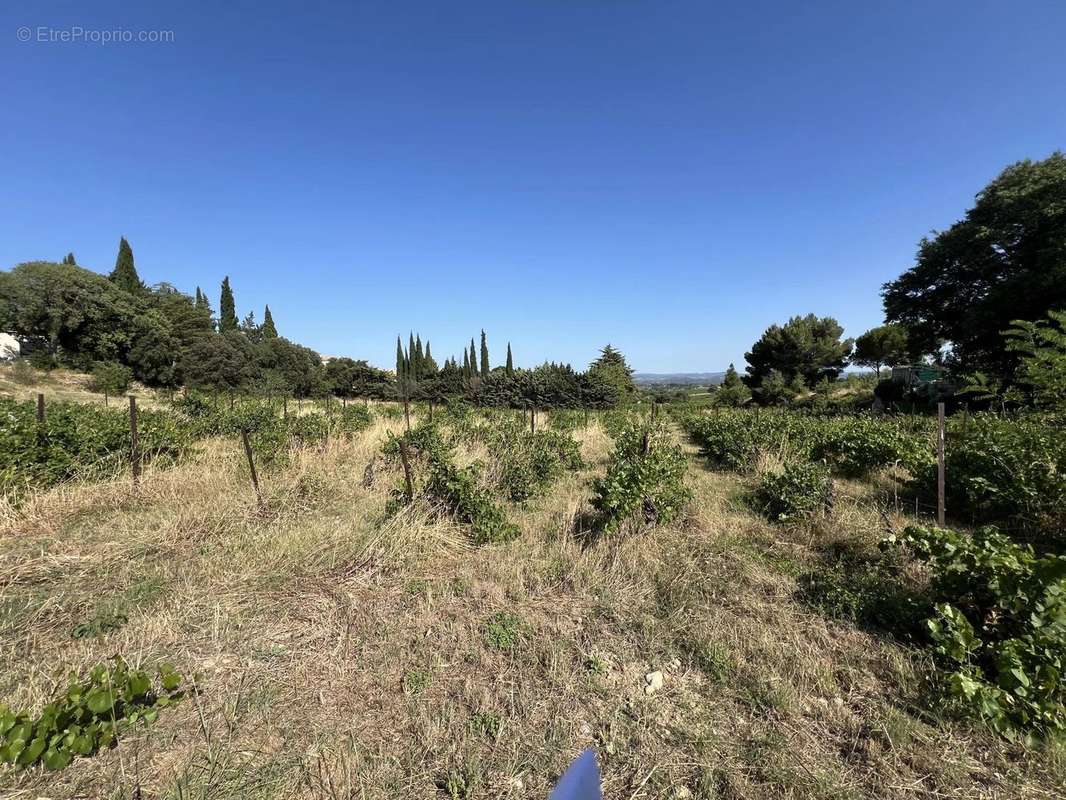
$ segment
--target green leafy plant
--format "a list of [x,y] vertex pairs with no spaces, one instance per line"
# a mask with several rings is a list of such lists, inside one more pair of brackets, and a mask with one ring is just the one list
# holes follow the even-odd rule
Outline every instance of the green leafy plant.
[[609,459],[606,475],[595,483],[592,505],[601,514],[601,527],[607,531],[618,531],[626,521],[638,516],[646,524],[666,524],[677,518],[691,498],[691,492],[683,483],[688,461],[679,446],[673,443],[669,429],[661,423],[633,423],[618,433],[615,449]]
[[145,670],[131,669],[121,657],[116,657],[107,664],[96,665],[83,680],[72,675],[66,690],[35,716],[0,705],[0,760],[24,769],[41,762],[48,770],[63,769],[77,756],[92,756],[101,749],[115,746],[121,734],[140,721],[154,722],[160,710],[180,701],[182,678],[168,663],[158,667],[156,683]]
[[825,465],[811,462],[793,462],[785,465],[781,472],[768,472],[763,474],[756,495],[756,501],[760,508],[772,521],[786,522],[810,517],[826,509],[831,491],[831,480],[829,470]]
[[522,621],[518,616],[510,612],[501,611],[496,613],[487,620],[484,626],[484,635],[486,643],[493,649],[507,651],[514,650],[520,640],[522,629]]
[[931,589],[936,603],[933,615],[925,621],[934,649],[947,671],[945,683],[948,694],[985,719],[1000,733],[1061,737],[1066,733],[1066,555],[1036,556],[1031,547],[1020,545],[987,527],[970,536],[944,529],[910,526],[899,538],[915,556],[929,565],[932,572]]

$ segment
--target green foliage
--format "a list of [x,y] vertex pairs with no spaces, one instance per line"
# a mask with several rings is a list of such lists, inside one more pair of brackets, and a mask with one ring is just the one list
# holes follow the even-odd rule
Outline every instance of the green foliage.
[[[0,492],[17,497],[30,488],[44,488],[75,477],[85,478],[106,476],[128,465],[130,454],[130,433],[128,412],[85,404],[54,402],[47,405],[44,425],[37,423],[35,404],[0,397]],[[188,451],[194,441],[194,430],[177,415],[164,411],[142,410],[138,414],[141,459],[173,464]]]
[[505,651],[511,651],[515,649],[520,641],[523,629],[523,623],[517,615],[506,611],[500,611],[491,616],[484,625],[483,632],[486,643],[490,648]]
[[31,362],[26,358],[19,358],[14,360],[11,368],[10,375],[12,381],[19,385],[34,385],[37,381],[37,374]]
[[270,310],[269,305],[266,305],[264,312],[264,320],[260,329],[261,338],[275,338],[279,335]]
[[898,464],[917,470],[931,462],[933,450],[928,426],[912,431],[908,422],[900,418],[859,416],[853,417],[814,417],[786,411],[762,409],[757,411],[720,411],[707,415],[694,415],[682,421],[685,431],[701,449],[701,453],[712,465],[736,471],[746,471],[753,468],[763,452],[785,459],[825,461],[836,471],[853,478]]
[[142,291],[144,286],[139,277],[135,267],[132,250],[127,240],[121,236],[115,267],[109,277],[114,284],[124,291],[134,293]]
[[726,407],[741,407],[751,400],[751,391],[744,383],[731,362],[726,372],[722,382],[714,391],[712,395],[712,403],[717,406]]
[[541,430],[531,433],[520,423],[512,419],[498,421],[487,438],[489,450],[498,466],[497,482],[509,499],[519,503],[542,492],[552,485],[565,471],[581,468],[583,464],[579,443],[566,434],[551,430]]
[[794,316],[784,325],[771,325],[745,356],[749,366],[744,381],[751,388],[761,387],[774,371],[779,372],[781,382],[786,386],[791,386],[799,378],[806,387],[813,387],[824,378],[835,379],[843,369],[851,352],[852,340],[840,340],[844,330],[834,318],[820,318],[811,313],[804,317]]
[[830,473],[826,465],[810,462],[794,462],[785,465],[781,472],[768,472],[763,474],[756,494],[757,502],[762,511],[772,520],[784,522],[807,518],[823,511],[827,506],[831,489]]
[[480,712],[473,715],[470,720],[469,726],[472,731],[490,740],[495,740],[498,736],[501,726],[501,720],[498,714],[486,712]]
[[[946,504],[950,513],[990,521],[1003,521],[1045,533],[1063,542],[1066,526],[1066,427],[1033,417],[1006,419],[990,414],[976,414],[964,425],[953,421],[946,445]],[[914,471],[913,490],[928,496],[935,484],[935,464]]]
[[509,521],[504,510],[492,500],[490,493],[479,483],[481,471],[480,465],[475,464],[462,468],[453,464],[449,458],[436,455],[429,460],[425,492],[429,500],[437,502],[459,521],[470,525],[473,541],[478,544],[497,543],[513,540],[521,534],[518,526]]
[[660,423],[633,423],[620,432],[609,460],[606,475],[595,482],[592,506],[600,513],[602,528],[607,531],[618,531],[626,521],[639,515],[645,524],[665,524],[677,518],[692,497],[684,482],[687,460],[681,448],[674,443],[667,425]]
[[218,324],[220,333],[233,332],[237,330],[239,324],[235,306],[234,296],[229,281],[228,276],[225,276],[221,284],[220,297],[220,307],[219,320]]
[[932,572],[931,590],[936,601],[935,614],[925,622],[935,650],[947,670],[946,687],[951,696],[982,717],[1003,734],[1025,733],[1040,736],[1063,737],[1066,727],[1066,555],[1036,556],[1031,548],[1014,543],[990,527],[977,532],[971,537],[949,530],[911,526],[900,539],[920,559],[928,564]]
[[124,365],[116,362],[97,362],[93,368],[89,388],[93,391],[114,396],[124,394],[128,389],[132,379],[132,370]]
[[633,372],[622,353],[608,343],[601,351],[600,356],[590,364],[588,373],[603,384],[613,388],[620,400],[624,401],[635,396],[636,388],[632,378]]
[[1050,310],[1066,308],[1066,156],[1058,151],[1043,161],[1021,161],[1007,168],[978,194],[975,204],[960,222],[920,242],[915,265],[882,289],[887,320],[905,325],[914,346],[934,352],[939,342],[951,342],[953,359],[966,371],[982,370],[997,375],[1007,375],[1015,358],[1006,348],[1001,333],[1016,319],[1035,320],[1044,317]]
[[852,358],[853,363],[874,368],[879,375],[881,366],[894,366],[907,363],[910,359],[908,352],[908,342],[906,328],[897,324],[886,324],[869,330],[855,339],[855,349]]
[[1058,414],[1066,421],[1066,311],[1053,311],[1048,312],[1048,320],[1032,322],[1013,320],[1011,329],[1006,332],[1007,350],[1020,354],[1020,359],[1016,379],[1030,391],[1033,403],[1037,408]]
[[65,692],[43,708],[39,715],[14,711],[0,704],[0,760],[24,769],[40,763],[50,770],[64,769],[78,756],[92,757],[101,749],[115,747],[120,736],[138,722],[153,723],[161,709],[171,706],[182,698],[182,677],[167,663],[158,667],[156,685],[146,671],[129,668],[123,659],[116,657],[109,664],[96,665],[84,680],[72,675]]

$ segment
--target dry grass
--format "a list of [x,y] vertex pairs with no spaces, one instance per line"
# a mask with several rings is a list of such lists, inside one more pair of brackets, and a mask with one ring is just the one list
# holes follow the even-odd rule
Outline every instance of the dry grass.
[[[461,528],[419,507],[387,520],[384,502],[398,475],[378,470],[373,486],[363,487],[364,469],[396,422],[378,422],[360,437],[301,452],[285,470],[265,473],[266,511],[258,510],[235,442],[211,441],[190,462],[169,470],[148,470],[136,495],[125,480],[57,488],[0,517],[1,696],[10,705],[39,708],[67,669],[81,670],[117,652],[145,665],[168,659],[197,679],[197,695],[122,739],[121,746],[57,773],[3,771],[0,792],[11,797],[142,797],[205,798],[438,798],[449,781],[457,797],[544,797],[570,759],[588,745],[598,748],[608,798],[967,797],[1055,797],[1065,776],[1061,752],[1025,750],[927,712],[919,655],[885,635],[829,620],[797,599],[798,576],[817,565],[827,543],[866,548],[884,525],[866,485],[843,485],[835,522],[807,530],[785,530],[761,521],[745,504],[745,479],[706,471],[694,461],[689,476],[696,498],[686,520],[666,529],[583,544],[573,533],[588,509],[591,479],[602,472],[611,443],[597,426],[578,432],[588,468],[565,476],[547,495],[509,510],[524,534],[507,545],[473,548]],[[73,639],[72,627],[107,609],[120,609],[128,620],[120,630],[95,638]],[[514,616],[511,646],[487,627],[500,611]],[[646,696],[642,676],[655,668],[667,673],[663,690]]]

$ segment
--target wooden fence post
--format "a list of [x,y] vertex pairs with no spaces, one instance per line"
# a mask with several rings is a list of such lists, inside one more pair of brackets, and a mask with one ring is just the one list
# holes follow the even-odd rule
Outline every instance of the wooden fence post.
[[536,422],[536,411],[535,407],[531,407],[530,412],[530,428],[531,434],[535,434]]
[[254,462],[253,455],[248,436],[247,430],[242,429],[241,434],[243,445],[250,471],[251,481],[257,498],[257,502],[260,508],[264,507],[264,503]]
[[37,398],[37,420],[38,424],[43,424],[45,421],[45,397],[43,393],[38,393]]
[[405,394],[403,399],[403,403],[405,420],[406,430],[410,432],[410,422],[409,403],[409,399]]
[[414,499],[414,490],[413,479],[406,446],[405,441],[399,440],[399,451],[404,474],[407,497],[409,502]]
[[945,404],[941,402],[937,404],[938,422],[937,447],[937,518],[938,526],[944,527],[945,523]]
[[141,456],[139,446],[138,421],[138,415],[135,395],[129,395],[129,406],[131,445],[131,459],[132,481],[135,489],[139,484],[141,473]]

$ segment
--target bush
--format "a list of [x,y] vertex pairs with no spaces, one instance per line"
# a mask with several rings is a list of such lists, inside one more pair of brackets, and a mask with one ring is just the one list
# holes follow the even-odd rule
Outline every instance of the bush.
[[[951,514],[958,516],[966,515],[988,522],[1007,521],[1054,536],[1061,545],[1066,531],[1066,427],[1049,424],[1039,418],[1003,419],[990,414],[977,414],[964,427],[955,425],[946,444],[946,504]],[[936,487],[935,464],[916,472],[913,489],[928,496]]]
[[792,521],[813,516],[827,508],[831,490],[831,478],[828,468],[822,464],[807,462],[795,462],[786,465],[780,473],[764,473],[755,497],[760,508],[770,519],[781,522]]
[[520,534],[518,526],[508,520],[505,511],[492,500],[488,492],[479,485],[480,467],[476,464],[463,468],[457,467],[448,459],[439,455],[432,455],[429,462],[429,472],[425,487],[427,497],[439,503],[457,520],[470,525],[474,542],[480,544],[504,542],[517,538]]
[[11,369],[11,378],[16,384],[29,386],[35,384],[37,380],[36,370],[27,358],[18,358],[13,361]]
[[936,603],[934,616],[925,621],[936,652],[948,671],[945,683],[948,693],[1005,735],[1022,733],[1061,738],[1066,730],[1066,556],[1048,555],[1038,558],[1030,547],[1014,543],[989,527],[969,537],[950,530],[912,526],[905,530],[901,541],[932,570],[931,589]]
[[617,531],[627,521],[639,513],[645,524],[667,523],[677,518],[692,496],[683,481],[688,461],[680,448],[672,442],[668,428],[662,423],[635,424],[631,422],[618,433],[615,449],[610,457],[605,477],[595,483],[592,505],[601,514],[601,525],[605,531]]
[[124,365],[116,362],[96,362],[93,367],[89,387],[90,391],[114,396],[124,394],[128,389],[133,377],[132,369]]
[[[37,423],[35,405],[31,402],[20,402],[0,397],[0,492],[17,497],[28,488],[44,488],[75,477],[103,477],[129,465],[130,431],[128,414],[123,411],[84,404],[53,402],[47,406],[44,425]],[[138,413],[140,450],[143,461],[155,460],[167,464],[181,458],[193,444],[194,432],[186,422],[176,415],[163,411],[143,410]]]
[[514,420],[501,420],[493,429],[488,437],[489,451],[498,464],[498,484],[512,501],[520,502],[545,491],[567,470],[580,469],[583,465],[579,443],[566,434],[549,430],[542,430],[531,433]]

